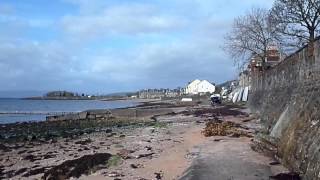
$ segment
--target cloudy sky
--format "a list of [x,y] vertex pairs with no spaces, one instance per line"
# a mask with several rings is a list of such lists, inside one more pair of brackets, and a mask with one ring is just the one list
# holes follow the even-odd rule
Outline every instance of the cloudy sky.
[[229,57],[221,48],[224,36],[231,27],[233,18],[243,14],[252,7],[271,7],[273,0],[0,0],[0,91],[37,90],[43,91],[52,90],[67,90],[92,93],[106,93],[120,91],[130,91],[145,88],[152,88],[184,86],[187,82],[195,78],[206,79],[212,82],[219,83],[236,78],[237,71]]

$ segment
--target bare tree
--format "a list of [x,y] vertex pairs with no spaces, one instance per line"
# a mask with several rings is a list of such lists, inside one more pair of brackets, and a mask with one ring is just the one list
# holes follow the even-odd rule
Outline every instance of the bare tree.
[[242,66],[246,65],[250,59],[251,56],[254,55],[258,56],[262,63],[262,68],[265,69],[265,61],[267,56],[267,52],[268,46],[273,43],[273,37],[274,29],[270,23],[269,18],[269,11],[265,9],[259,8],[252,8],[250,12],[243,16],[241,16],[235,19],[232,30],[225,38],[226,41],[225,45],[225,49],[239,65]]
[[270,16],[273,23],[277,24],[276,29],[277,39],[284,44],[294,47],[301,47],[309,42],[312,46],[316,36],[319,36],[320,18],[320,0],[276,0],[271,11]]

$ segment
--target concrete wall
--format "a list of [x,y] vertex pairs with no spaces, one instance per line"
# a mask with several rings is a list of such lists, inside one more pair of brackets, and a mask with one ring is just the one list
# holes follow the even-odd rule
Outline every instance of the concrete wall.
[[304,179],[320,179],[320,43],[319,40],[315,43],[314,56],[310,56],[310,50],[306,47],[289,57],[275,67],[263,73],[257,74],[252,77],[251,93],[248,104],[251,110],[260,114],[262,122],[264,126],[264,130],[263,134],[269,137],[277,147],[277,155],[282,161],[286,165],[292,170],[304,174]]

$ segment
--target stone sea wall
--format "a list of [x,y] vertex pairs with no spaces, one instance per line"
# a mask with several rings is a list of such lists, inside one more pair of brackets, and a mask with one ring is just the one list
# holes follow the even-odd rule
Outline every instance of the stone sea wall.
[[87,110],[89,111],[85,111],[77,113],[73,113],[61,115],[51,116],[47,116],[46,120],[49,121],[58,121],[75,120],[107,120],[111,118],[112,116],[111,112],[108,110]]
[[49,121],[68,121],[87,120],[112,120],[116,119],[123,118],[130,120],[150,120],[151,117],[155,115],[161,115],[170,113],[174,112],[172,108],[162,108],[158,107],[160,108],[124,108],[105,110],[90,110],[77,113],[72,113],[68,114],[51,116],[47,116],[46,120]]
[[262,123],[264,127],[263,135],[276,146],[276,154],[285,165],[289,167],[292,171],[298,172],[303,175],[304,179],[320,179],[320,40],[318,39],[314,46],[313,51],[306,47],[287,58],[274,68],[262,73],[256,74],[252,76],[252,88],[248,103],[251,111],[260,114]]

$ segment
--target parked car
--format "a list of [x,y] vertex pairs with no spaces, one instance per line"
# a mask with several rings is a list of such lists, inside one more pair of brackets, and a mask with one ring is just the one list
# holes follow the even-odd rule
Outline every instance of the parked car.
[[214,94],[210,96],[212,106],[213,105],[221,104],[222,103],[220,94]]

